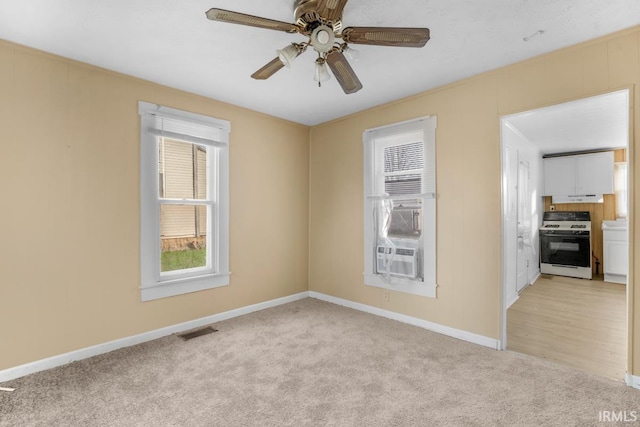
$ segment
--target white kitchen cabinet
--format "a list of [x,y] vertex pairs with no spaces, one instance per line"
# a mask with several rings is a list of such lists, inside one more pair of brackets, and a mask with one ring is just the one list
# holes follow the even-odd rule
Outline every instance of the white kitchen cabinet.
[[563,157],[545,158],[543,162],[544,164],[544,187],[546,196],[550,196],[560,194],[562,195],[575,194],[576,180],[576,169],[574,156]]
[[603,233],[603,268],[605,281],[626,284],[628,267],[628,242],[626,221],[603,221],[602,227]]
[[544,158],[544,196],[565,196],[614,194],[614,159],[612,151],[605,152],[548,158]]

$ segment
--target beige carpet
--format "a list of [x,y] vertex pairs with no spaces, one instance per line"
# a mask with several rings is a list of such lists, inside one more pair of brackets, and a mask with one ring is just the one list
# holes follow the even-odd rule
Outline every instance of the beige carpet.
[[0,386],[17,388],[13,393],[0,392],[0,426],[492,426],[569,426],[612,425],[616,423],[600,423],[601,411],[636,411],[640,418],[640,392],[617,382],[513,352],[499,352],[426,331],[419,328],[312,299],[311,298],[214,324],[219,332],[187,341],[171,336],[5,383]]

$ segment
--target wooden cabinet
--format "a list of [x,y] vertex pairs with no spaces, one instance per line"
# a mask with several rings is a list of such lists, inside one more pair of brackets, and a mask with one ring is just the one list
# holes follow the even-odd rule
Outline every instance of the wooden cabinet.
[[548,158],[544,158],[544,196],[564,196],[614,194],[614,162],[613,151],[606,152]]

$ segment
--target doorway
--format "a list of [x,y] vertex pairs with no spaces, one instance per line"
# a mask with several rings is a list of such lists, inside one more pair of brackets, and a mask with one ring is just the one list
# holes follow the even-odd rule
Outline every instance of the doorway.
[[[522,296],[515,308],[527,303],[532,299],[524,297],[545,287],[554,292],[561,288],[560,281],[550,277],[540,276],[538,228],[542,225],[543,212],[553,209],[549,197],[544,198],[543,155],[564,153],[580,153],[618,149],[624,151],[628,160],[630,111],[628,90],[622,90],[553,106],[502,117],[501,124],[502,184],[503,194],[502,219],[503,233],[502,326],[501,349],[508,349],[507,325],[508,309]],[[582,290],[579,279],[562,281],[570,283],[564,288]],[[626,357],[626,340],[627,320],[625,312],[621,320],[624,338],[624,352]],[[624,308],[628,303],[628,284],[621,287],[624,298]],[[602,218],[598,218],[598,223],[593,223],[592,229],[600,231]],[[575,332],[579,332],[580,324],[575,324]],[[537,288],[528,286],[536,283],[541,284]],[[563,310],[562,305],[557,305],[557,310]],[[556,298],[548,295],[542,298]],[[599,304],[596,297],[593,304]]]

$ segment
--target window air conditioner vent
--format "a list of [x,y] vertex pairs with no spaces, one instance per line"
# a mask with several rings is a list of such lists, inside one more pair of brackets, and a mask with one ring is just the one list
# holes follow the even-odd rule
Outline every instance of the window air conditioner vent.
[[395,250],[396,255],[413,256],[415,252],[415,250],[413,249],[400,248],[396,248],[396,252]]
[[395,246],[395,252],[392,247],[380,245],[377,248],[377,274],[389,274],[403,277],[416,278],[418,274],[417,267],[417,260],[418,250],[413,248],[401,247]]

